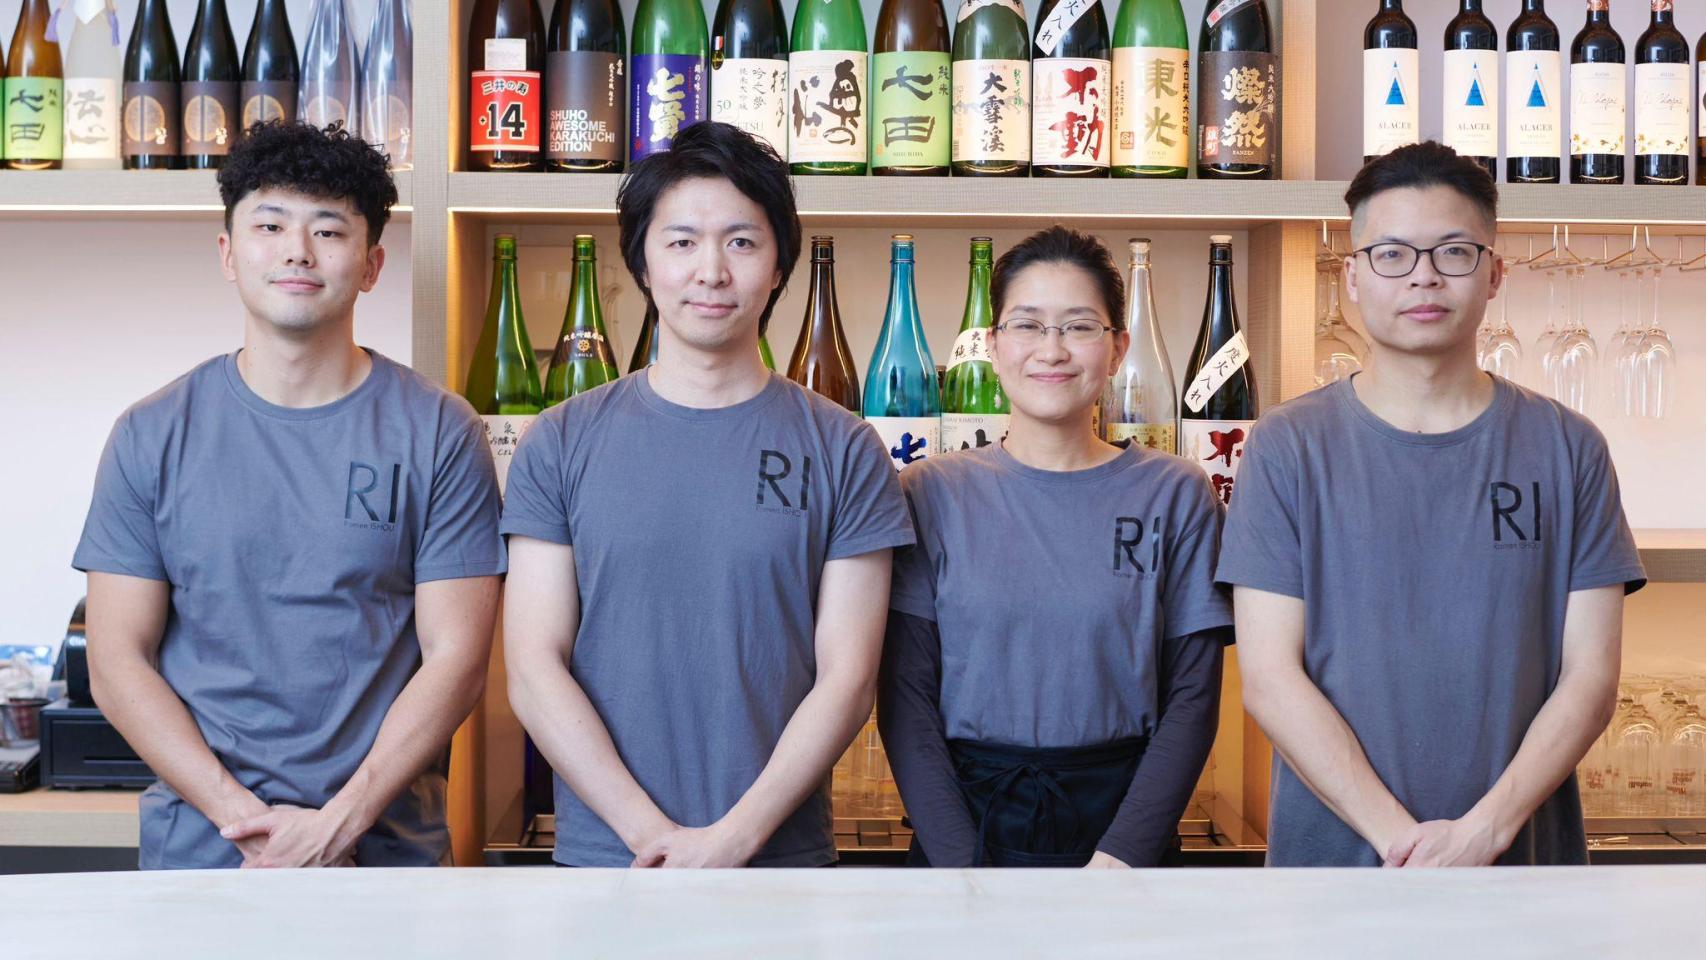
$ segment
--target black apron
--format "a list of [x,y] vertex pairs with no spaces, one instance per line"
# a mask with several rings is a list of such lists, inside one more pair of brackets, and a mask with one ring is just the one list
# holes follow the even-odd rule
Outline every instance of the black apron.
[[[950,739],[948,746],[960,787],[979,832],[974,864],[992,867],[1082,867],[1088,863],[1128,792],[1147,743],[1147,738],[1132,738],[1089,747],[1039,748]],[[928,864],[915,837],[908,862],[920,865]]]

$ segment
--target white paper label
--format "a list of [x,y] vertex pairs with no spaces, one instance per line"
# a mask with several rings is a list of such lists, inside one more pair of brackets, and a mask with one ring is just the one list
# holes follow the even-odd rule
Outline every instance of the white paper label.
[[1007,433],[1010,417],[1006,414],[952,414],[944,413],[941,419],[941,450],[945,453],[984,447],[999,442]]
[[1186,405],[1193,413],[1201,411],[1222,385],[1248,361],[1248,349],[1244,333],[1240,330],[1204,364],[1195,380],[1187,386],[1184,398]]
[[1111,161],[1114,166],[1188,167],[1189,161],[1189,121],[1190,59],[1186,49],[1149,47],[1118,47],[1113,50],[1112,126],[1114,139]]
[[988,344],[988,330],[984,328],[975,328],[962,331],[957,335],[950,353],[947,369],[951,370],[966,362],[981,361],[993,364],[993,357]]
[[1253,0],[1220,0],[1212,9],[1208,11],[1205,20],[1207,27],[1212,28],[1217,25],[1219,21],[1244,6],[1248,5]]
[[867,162],[868,98],[865,90],[868,73],[868,54],[861,51],[810,50],[793,52],[789,56],[789,162]]
[[1561,81],[1560,57],[1558,51],[1509,51],[1506,77],[1507,155],[1511,157],[1561,158],[1561,112],[1559,100]]
[[1378,156],[1419,141],[1419,54],[1415,49],[1378,48],[1364,50],[1363,95],[1364,156]]
[[788,147],[787,112],[789,63],[783,60],[754,58],[725,59],[711,71],[711,120],[732,124],[766,142],[786,159]]
[[526,40],[522,38],[487,38],[485,42],[485,65],[483,69],[487,71],[524,71],[528,69],[526,59]]
[[1059,0],[1055,7],[1039,26],[1034,39],[1036,47],[1042,50],[1045,56],[1052,57],[1063,35],[1086,13],[1098,4],[1101,0]]
[[1034,165],[1065,165],[1106,168],[1110,162],[1109,122],[1107,89],[1111,70],[1110,62],[1105,60],[1069,58],[1039,58],[1033,62],[1032,161]]
[[77,19],[84,24],[88,24],[97,16],[105,10],[107,0],[72,0],[72,10]]
[[1444,143],[1463,156],[1496,158],[1498,154],[1499,79],[1498,54],[1493,50],[1449,50],[1444,53]]
[[1249,434],[1255,420],[1219,421],[1183,419],[1180,423],[1180,456],[1199,464],[1208,476],[1216,494],[1222,504],[1230,504],[1237,473]]
[[506,492],[507,476],[515,452],[522,438],[536,419],[537,415],[488,415],[483,417],[489,448],[494,459],[500,496]]
[[1690,136],[1689,104],[1692,96],[1689,65],[1685,63],[1651,63],[1635,65],[1636,129],[1636,155],[1687,155]]
[[1172,454],[1177,452],[1177,436],[1175,426],[1171,423],[1109,423],[1107,430],[1107,440],[1112,443],[1127,440],[1132,441],[1132,446],[1142,447]]
[[939,453],[941,448],[941,425],[938,417],[868,417],[868,421],[873,425],[888,452],[897,471],[909,465]]
[[116,159],[120,157],[120,118],[121,86],[118,80],[99,78],[67,78],[64,82],[64,117],[63,134],[64,158],[70,160]]
[[958,11],[956,22],[962,22],[984,7],[993,6],[1005,7],[1015,13],[1023,23],[1026,16],[1023,5],[1017,0],[964,0]]
[[1030,161],[1031,63],[1026,60],[963,60],[952,63],[953,100],[951,157],[956,161],[979,161],[1026,162]]
[[1625,64],[1597,62],[1571,64],[1570,154],[1574,156],[1593,154],[1621,155],[1625,152],[1627,116],[1625,94],[1627,75]]

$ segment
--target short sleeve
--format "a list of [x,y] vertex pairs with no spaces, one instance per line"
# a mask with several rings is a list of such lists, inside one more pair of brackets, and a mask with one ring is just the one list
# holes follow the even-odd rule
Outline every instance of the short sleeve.
[[535,422],[519,444],[509,471],[503,499],[501,529],[504,535],[520,535],[563,545],[572,545],[563,459],[562,426],[563,407],[558,407]]
[[505,552],[498,530],[500,504],[494,468],[481,422],[471,414],[448,427],[436,451],[425,528],[419,539],[414,558],[414,579],[417,584],[431,581],[502,574],[506,568]]
[[1222,525],[1222,511],[1205,474],[1196,469],[1182,520],[1183,532],[1169,545],[1163,603],[1165,623],[1163,639],[1172,639],[1231,625],[1234,618],[1225,590],[1216,583],[1216,568]]
[[1604,437],[1594,429],[1577,460],[1575,470],[1574,515],[1569,590],[1576,591],[1623,584],[1627,593],[1633,593],[1648,582],[1623,510],[1619,483]]
[[836,478],[835,506],[831,521],[826,559],[835,560],[914,543],[915,537],[892,462],[873,427],[861,420],[849,439],[840,476]]
[[1276,423],[1257,424],[1248,440],[1225,523],[1216,578],[1219,583],[1244,586],[1302,599],[1304,595],[1299,516],[1296,452]]
[[890,609],[933,622],[937,621],[936,608],[935,569],[929,554],[928,525],[921,516],[920,499],[923,495],[918,485],[910,482],[904,475],[901,484],[905,501],[915,530],[916,542],[896,550],[893,567],[890,600]]
[[162,581],[169,580],[158,542],[155,513],[159,482],[157,469],[148,466],[149,460],[139,454],[130,412],[119,418],[110,434],[99,461],[90,508],[72,562],[73,568],[86,572],[114,573]]

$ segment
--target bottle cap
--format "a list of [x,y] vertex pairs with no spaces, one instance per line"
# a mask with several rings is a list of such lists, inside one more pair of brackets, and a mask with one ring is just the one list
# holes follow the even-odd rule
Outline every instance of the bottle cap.
[[1215,244],[1230,245],[1232,242],[1232,235],[1220,234],[1211,235],[1210,239],[1211,243]]

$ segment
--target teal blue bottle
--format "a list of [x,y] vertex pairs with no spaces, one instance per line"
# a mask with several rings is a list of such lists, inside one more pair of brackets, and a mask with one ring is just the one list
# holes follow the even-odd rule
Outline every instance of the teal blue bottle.
[[915,287],[913,238],[909,235],[894,235],[891,244],[891,285],[883,327],[867,374],[863,402],[864,417],[875,427],[898,470],[939,452],[941,400],[936,371],[923,328]]

